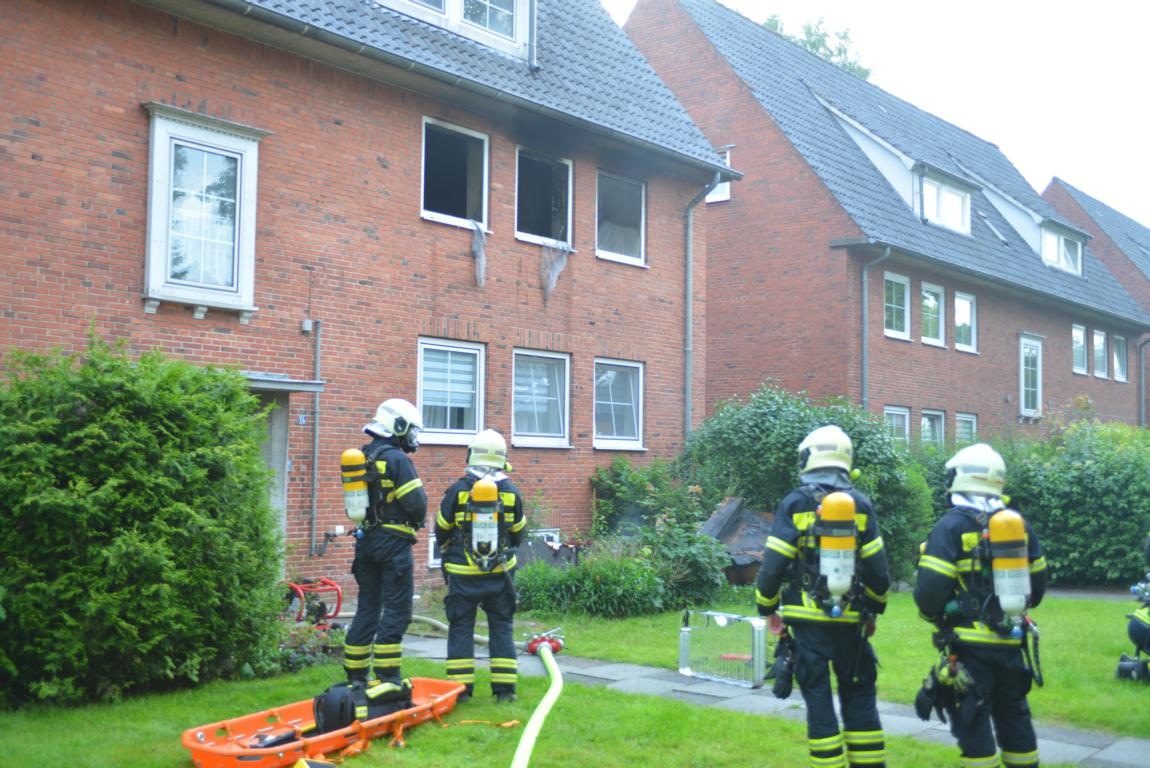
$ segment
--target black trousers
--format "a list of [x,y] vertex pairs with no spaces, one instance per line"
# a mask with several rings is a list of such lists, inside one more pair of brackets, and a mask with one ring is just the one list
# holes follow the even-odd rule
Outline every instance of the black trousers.
[[374,665],[375,676],[380,679],[399,680],[402,654],[402,638],[412,620],[414,591],[414,570],[413,541],[390,533],[383,529],[373,528],[357,541],[352,571],[359,588],[357,610],[345,640],[344,665],[349,679],[366,679],[369,665]]
[[478,609],[482,608],[487,617],[489,636],[488,644],[492,694],[515,692],[517,683],[517,657],[513,634],[516,598],[510,575],[497,573],[472,576],[450,574],[448,593],[445,598],[445,610],[449,625],[446,668],[449,679],[465,684],[469,692],[473,691],[475,678],[474,637]]
[[[859,626],[850,624],[820,624],[797,622],[789,626],[795,640],[795,681],[799,686],[807,708],[808,748],[813,765],[857,765],[880,766],[885,764],[885,747],[876,694],[877,660],[869,641],[860,634]],[[842,732],[835,711],[831,682],[831,671],[836,677],[842,720]]]
[[975,760],[996,756],[998,747],[1002,747],[1002,762],[1008,766],[1038,766],[1038,759],[1036,738],[1026,697],[1031,688],[1032,677],[1024,662],[1021,650],[1018,646],[984,646],[957,644],[951,647],[958,660],[973,675],[976,698],[982,703],[963,714],[953,705],[947,711],[952,733],[957,740],[963,759]]

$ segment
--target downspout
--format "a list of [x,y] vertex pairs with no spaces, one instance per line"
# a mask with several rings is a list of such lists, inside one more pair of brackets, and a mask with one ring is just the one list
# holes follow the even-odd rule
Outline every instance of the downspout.
[[861,353],[860,362],[861,366],[860,385],[860,406],[864,412],[868,410],[869,398],[869,377],[868,373],[869,359],[869,349],[868,345],[869,331],[868,319],[869,315],[869,270],[875,265],[889,258],[891,249],[887,246],[882,256],[863,265],[861,273]]
[[1139,374],[1139,426],[1147,427],[1146,410],[1146,387],[1145,364],[1145,351],[1147,344],[1150,344],[1150,336],[1139,343],[1138,348]]
[[[312,420],[312,442],[309,533],[310,537],[309,552],[309,558],[317,555],[317,507],[318,483],[320,400],[320,394],[317,390],[313,395]],[[313,369],[313,381],[319,381],[321,373],[321,346],[322,324],[320,320],[313,320],[314,336]]]
[[711,182],[688,203],[684,212],[686,240],[685,253],[685,313],[684,346],[684,441],[690,433],[693,416],[692,400],[693,396],[692,374],[693,368],[693,210],[701,201],[717,187],[721,180],[722,174],[717,170]]
[[540,69],[538,62],[538,34],[537,30],[538,24],[538,0],[530,0],[528,22],[529,26],[528,35],[528,59],[529,71],[533,73]]

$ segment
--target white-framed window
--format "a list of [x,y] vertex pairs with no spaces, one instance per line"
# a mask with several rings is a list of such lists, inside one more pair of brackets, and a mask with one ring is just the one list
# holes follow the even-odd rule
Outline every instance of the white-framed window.
[[1066,234],[1045,227],[1042,229],[1041,254],[1044,263],[1077,275],[1081,275],[1082,261],[1082,245],[1080,241]]
[[1043,382],[1042,377],[1042,352],[1043,344],[1042,337],[1031,334],[1023,334],[1020,339],[1020,366],[1019,393],[1020,415],[1024,417],[1040,417],[1042,413]]
[[641,363],[609,359],[596,359],[594,374],[594,448],[629,450],[643,449],[643,413],[644,367]]
[[1085,326],[1074,324],[1072,327],[1072,350],[1073,372],[1080,374],[1088,374],[1088,366],[1086,331]]
[[977,438],[977,415],[970,413],[961,413],[956,413],[955,420],[955,442],[959,445],[965,445],[974,443]]
[[905,445],[909,444],[910,434],[909,428],[910,420],[910,412],[907,408],[895,406],[885,406],[883,413],[884,427],[893,439]]
[[530,32],[528,6],[529,0],[374,0],[385,6],[504,52],[523,58],[527,57],[527,45]]
[[239,311],[241,322],[247,323],[254,311],[255,243],[259,141],[269,133],[155,103],[143,105],[150,115],[147,245],[145,267],[145,311],[154,314],[162,301],[196,306],[195,317],[202,318],[208,307]]
[[488,151],[489,140],[486,135],[424,116],[423,125],[422,205],[421,216],[429,220],[472,228],[475,221],[486,230],[487,224]]
[[428,444],[466,445],[484,426],[484,413],[485,347],[480,344],[451,340],[420,338],[418,344],[418,401],[424,423],[420,439]]
[[571,219],[572,161],[565,159],[555,158],[520,147],[517,153],[516,200],[516,238],[545,245],[571,244]]
[[646,189],[642,182],[599,170],[597,180],[597,230],[596,253],[602,258],[639,265],[645,264],[644,247]]
[[886,271],[884,275],[884,334],[888,337],[902,339],[910,339],[910,282],[907,277]]
[[515,446],[553,447],[569,447],[569,381],[570,359],[566,354],[528,350],[514,350],[512,439]]
[[923,446],[931,446],[940,450],[944,447],[945,433],[945,413],[941,411],[924,409],[921,414],[920,427],[920,441]]
[[1094,375],[1100,378],[1109,378],[1109,354],[1107,346],[1107,335],[1105,331],[1095,329],[1092,335],[1093,340],[1092,342]]
[[970,233],[970,194],[965,191],[934,178],[923,176],[922,181],[922,217],[929,222],[966,234]]
[[1125,337],[1116,335],[1112,337],[1113,361],[1113,376],[1115,381],[1125,382],[1128,380],[1127,357],[1127,347]]
[[954,295],[954,345],[956,350],[971,352],[978,352],[977,313],[977,306],[976,297],[970,294],[956,291]]
[[[716,185],[714,189],[705,197],[705,203],[711,203],[722,202],[730,200],[731,196],[731,183],[728,181],[723,181]],[[724,147],[718,151],[724,163],[728,168],[731,167],[731,147]]]
[[921,321],[921,339],[923,343],[939,346],[945,346],[945,291],[942,287],[924,282],[921,286]]

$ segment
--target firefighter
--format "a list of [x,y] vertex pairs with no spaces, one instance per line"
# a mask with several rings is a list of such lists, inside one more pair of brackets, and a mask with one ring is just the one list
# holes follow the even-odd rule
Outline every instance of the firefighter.
[[[1134,656],[1123,653],[1118,664],[1117,675],[1118,679],[1130,679],[1150,683],[1150,628],[1150,572],[1142,581],[1132,586],[1131,591],[1140,604],[1134,612],[1128,615],[1127,635],[1134,646]],[[1144,548],[1146,565],[1150,568],[1150,537],[1147,537]]]
[[[777,675],[783,674],[780,661],[789,664],[806,704],[809,755],[813,766],[885,765],[884,737],[876,703],[877,659],[868,638],[873,634],[875,616],[884,611],[891,578],[876,515],[870,500],[852,486],[853,447],[850,438],[838,426],[830,425],[813,430],[799,445],[799,486],[784,497],[777,508],[756,582],[756,599],[759,615],[767,616],[772,633],[781,636],[779,647],[791,649],[776,663]],[[837,681],[842,718],[842,731],[835,710],[830,677],[832,669]],[[789,696],[790,683],[776,679],[775,695]]]
[[372,421],[362,429],[372,439],[362,450],[367,462],[368,510],[356,530],[355,554],[352,569],[358,588],[357,610],[345,639],[344,666],[349,682],[367,682],[370,667],[381,682],[397,682],[401,679],[402,639],[412,619],[414,592],[414,547],[417,531],[426,524],[427,498],[422,482],[410,457],[419,448],[419,432],[423,425],[418,410],[407,400],[392,398],[381,403]]
[[[943,655],[938,670],[933,668],[922,690],[945,694],[944,709],[961,752],[961,766],[999,766],[998,746],[1005,766],[1038,766],[1039,759],[1027,696],[1033,681],[1041,682],[1040,671],[1029,663],[1030,622],[1024,609],[1040,604],[1046,587],[1046,565],[1039,539],[1015,511],[1006,509],[1002,496],[1006,473],[1003,457],[985,443],[962,448],[946,464],[946,488],[952,508],[934,525],[919,560],[914,599],[922,617],[935,625],[934,642]],[[1017,523],[1014,545],[998,542],[996,533],[1003,519]],[[918,714],[930,716],[925,705]],[[1014,557],[1006,558],[1012,545]]]
[[478,608],[482,607],[487,617],[489,632],[489,657],[492,693],[499,704],[516,701],[517,661],[513,633],[513,622],[517,604],[513,573],[516,563],[515,548],[521,543],[526,525],[522,495],[510,479],[505,439],[496,431],[488,429],[478,433],[469,445],[467,467],[462,477],[445,492],[436,521],[435,535],[440,548],[448,589],[444,602],[449,625],[446,668],[448,679],[467,686],[458,699],[465,702],[473,696],[475,679],[474,632]]

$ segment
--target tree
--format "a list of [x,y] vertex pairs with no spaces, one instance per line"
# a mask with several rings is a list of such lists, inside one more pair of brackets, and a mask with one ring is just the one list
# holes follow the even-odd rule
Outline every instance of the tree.
[[803,37],[785,34],[779,15],[771,15],[764,24],[767,29],[777,33],[789,40],[860,79],[869,80],[870,69],[862,65],[856,56],[852,55],[850,51],[851,40],[849,30],[843,30],[834,34],[834,43],[830,43],[830,33],[824,29],[824,18],[819,18],[815,24],[807,23],[803,24]]

